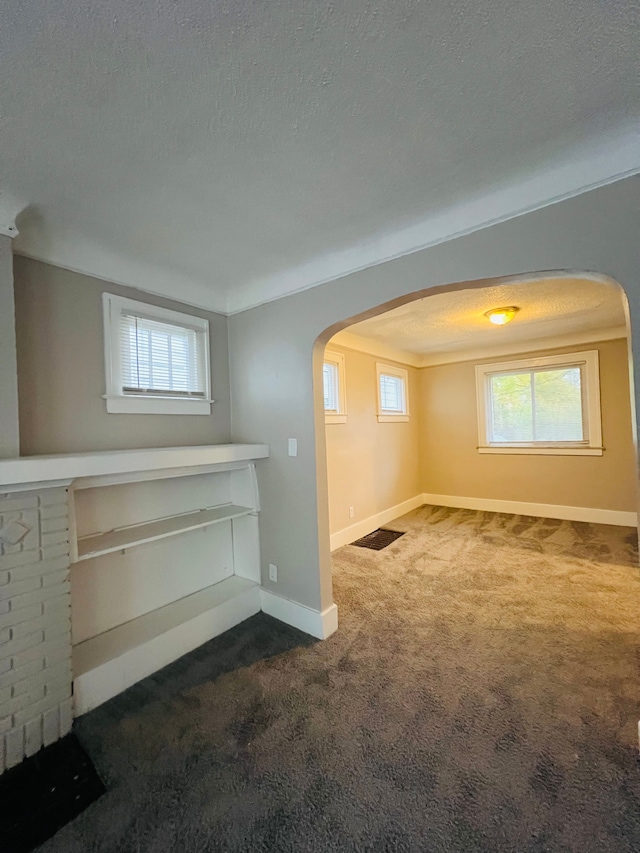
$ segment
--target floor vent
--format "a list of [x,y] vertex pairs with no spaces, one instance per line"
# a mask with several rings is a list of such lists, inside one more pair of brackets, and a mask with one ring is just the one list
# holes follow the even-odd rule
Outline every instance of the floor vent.
[[0,778],[0,849],[5,853],[29,853],[48,839],[102,795],[105,789],[95,770],[91,761],[72,733],[3,774]]
[[379,551],[391,544],[405,533],[380,528],[351,543],[353,545]]

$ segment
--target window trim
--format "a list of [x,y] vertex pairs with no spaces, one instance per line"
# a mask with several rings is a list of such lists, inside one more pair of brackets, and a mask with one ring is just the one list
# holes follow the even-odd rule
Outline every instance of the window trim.
[[[102,296],[103,308],[105,377],[106,393],[102,395],[105,400],[108,413],[125,414],[206,415],[211,415],[211,386],[209,340],[209,323],[206,319],[104,292]],[[123,393],[122,388],[120,350],[120,315],[124,310],[145,318],[173,324],[195,330],[204,348],[203,356],[205,375],[205,398],[178,397],[171,395],[139,394]]]
[[[599,456],[603,455],[599,368],[599,354],[597,350],[570,352],[554,356],[544,356],[498,363],[475,365],[476,381],[478,431],[478,453],[483,454],[542,455],[582,455]],[[488,441],[490,408],[489,403],[489,377],[493,374],[519,370],[549,367],[576,367],[582,367],[583,414],[586,418],[588,441],[579,443],[566,442],[520,442],[492,444]]]
[[325,363],[336,364],[338,372],[338,410],[334,412],[325,410],[325,424],[343,424],[347,422],[346,383],[345,358],[343,354],[330,350],[325,350],[323,361],[323,367]]
[[[376,362],[376,380],[377,402],[377,421],[380,423],[389,423],[408,422],[410,419],[409,396],[408,369],[381,362]],[[402,412],[392,412],[388,410],[383,410],[381,403],[381,398],[380,379],[381,375],[386,375],[398,377],[403,381],[404,408]]]

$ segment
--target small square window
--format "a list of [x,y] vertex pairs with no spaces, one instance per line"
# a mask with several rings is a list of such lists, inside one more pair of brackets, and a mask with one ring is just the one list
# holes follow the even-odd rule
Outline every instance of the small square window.
[[186,414],[211,414],[211,403],[209,361],[209,324],[204,319],[142,303],[105,293],[103,297],[103,307],[105,342],[106,402],[108,413]]
[[346,393],[345,376],[344,355],[326,350],[323,365],[323,388],[325,419],[325,423],[346,423]]
[[377,362],[378,410],[378,422],[386,422],[409,421],[408,389],[408,373],[405,369]]

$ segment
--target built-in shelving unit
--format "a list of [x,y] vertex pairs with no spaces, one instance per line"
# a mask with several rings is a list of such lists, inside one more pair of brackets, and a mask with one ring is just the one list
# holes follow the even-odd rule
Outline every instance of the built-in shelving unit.
[[228,504],[175,515],[147,522],[127,526],[102,533],[93,534],[77,538],[78,562],[141,545],[179,534],[248,515],[254,512],[253,508]]
[[207,641],[260,611],[259,498],[255,462],[268,456],[266,445],[216,445],[24,458],[0,461],[0,487],[10,491],[66,486],[69,491],[69,545],[71,572],[74,700],[76,715],[86,712]]

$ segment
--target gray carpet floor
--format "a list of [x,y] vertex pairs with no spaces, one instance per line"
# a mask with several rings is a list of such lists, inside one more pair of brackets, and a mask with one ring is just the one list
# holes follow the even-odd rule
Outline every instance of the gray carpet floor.
[[424,506],[389,525],[407,533],[381,553],[347,546],[334,553],[334,590],[340,613],[340,631],[326,642],[316,642],[264,615],[256,616],[77,721],[76,731],[109,788],[108,793],[41,848],[42,853],[144,853],[227,851],[318,853],[328,851],[494,853],[636,853],[640,848],[640,770],[637,747],[637,722],[640,717],[639,640],[640,575],[634,530]]

